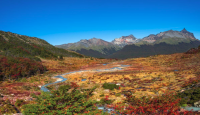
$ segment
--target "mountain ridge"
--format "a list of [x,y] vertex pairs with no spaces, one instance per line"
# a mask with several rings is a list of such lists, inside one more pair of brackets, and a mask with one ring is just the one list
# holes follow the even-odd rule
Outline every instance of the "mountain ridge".
[[79,41],[74,43],[70,43],[61,45],[57,45],[54,47],[62,48],[75,51],[83,49],[88,49],[86,50],[92,49],[101,53],[104,55],[108,55],[108,53],[104,51],[104,48],[108,49],[112,49],[114,52],[120,49],[120,47],[113,44],[109,42],[105,41],[101,39],[96,38],[92,38],[88,40],[84,39],[83,39]]
[[180,43],[189,43],[192,41],[200,41],[194,37],[194,34],[188,31],[184,28],[183,30],[179,31],[174,30],[170,30],[158,33],[159,34],[151,34],[141,39],[138,39],[131,34],[127,36],[123,36],[119,38],[116,38],[110,42],[108,42],[104,40],[95,38],[88,39],[83,39],[77,42],[73,43],[64,44],[60,45],[56,45],[56,47],[62,48],[78,52],[78,53],[94,57],[106,57],[115,53],[119,51],[125,47],[127,45],[133,45],[133,44],[137,46],[144,45],[144,44],[153,45],[163,43],[178,45]]

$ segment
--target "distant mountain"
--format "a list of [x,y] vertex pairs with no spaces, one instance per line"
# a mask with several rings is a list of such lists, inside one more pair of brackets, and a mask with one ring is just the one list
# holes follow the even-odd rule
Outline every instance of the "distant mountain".
[[[87,55],[89,56],[89,55],[95,57],[100,57],[104,56],[109,55],[119,50],[120,49],[121,49],[120,47],[116,45],[106,41],[102,40],[103,39],[91,38],[93,39],[85,40],[87,39],[79,40],[81,41],[75,43],[71,43],[60,45],[56,45],[55,47],[66,49],[78,52],[82,54]],[[96,53],[89,53],[89,54],[87,53],[91,51],[94,52],[96,52]],[[95,54],[98,52],[99,55],[97,55]]]
[[[198,42],[199,40],[194,37],[193,33],[192,33],[188,31],[184,28],[183,30],[179,31],[170,30],[158,33],[159,34],[153,35],[155,34],[150,34],[150,35],[141,39],[138,39],[132,35],[127,36],[123,36],[119,38],[114,39],[112,42],[107,42],[103,40],[95,38],[94,38],[87,40],[82,40],[78,42],[74,43],[70,43],[61,45],[57,45],[56,47],[62,48],[75,51],[77,52],[88,56],[97,57],[118,58],[114,56],[116,56],[118,52],[124,51],[127,52],[123,49],[125,48],[127,51],[126,46],[129,47],[131,46],[129,45],[135,45],[135,47],[138,46],[143,45],[143,47],[147,47],[144,45],[152,45],[152,46],[158,44],[166,45],[161,43],[171,44],[166,46],[175,45],[177,45],[177,47],[183,47],[179,44],[186,43],[191,44],[186,48],[192,48],[191,42]],[[128,53],[133,53],[137,51],[128,50],[128,51],[132,51]],[[183,52],[186,50],[178,50],[178,52]],[[137,56],[143,56],[142,53],[143,53],[142,51],[140,55]],[[129,57],[125,56],[123,56],[127,58]],[[151,51],[150,54],[152,54]],[[164,54],[166,53],[164,52],[163,52]]]
[[103,54],[98,51],[97,51],[90,49],[79,49],[81,50],[76,50],[77,53],[79,53],[92,57],[100,58],[104,58],[108,55]]
[[160,34],[154,35],[152,34],[148,36],[143,38],[142,41],[146,41],[148,43],[152,43],[156,44],[159,43],[164,42],[168,44],[178,44],[180,42],[184,42],[189,43],[192,39],[192,41],[194,40],[198,40],[194,37],[193,33],[188,32],[185,28],[181,31],[175,31],[171,30],[163,32],[158,33]]
[[112,43],[121,47],[125,47],[124,46],[136,43],[140,41],[140,39],[135,38],[132,34],[128,36],[123,36],[119,38],[114,39],[111,43]]
[[137,46],[133,44],[131,45],[127,45],[122,49],[116,52],[111,55],[110,55],[105,58],[112,58],[123,59],[132,58],[145,57],[153,55],[164,54],[165,54],[182,53],[187,51],[192,48],[197,47],[200,45],[200,41],[198,40],[194,40],[196,41],[192,41],[189,43],[181,42],[177,44],[169,44],[165,43],[165,42],[153,45],[148,45],[144,44],[144,45]]

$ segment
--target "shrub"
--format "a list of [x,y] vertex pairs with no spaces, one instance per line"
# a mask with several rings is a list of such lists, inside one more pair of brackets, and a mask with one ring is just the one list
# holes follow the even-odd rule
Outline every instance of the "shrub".
[[119,89],[119,86],[115,84],[104,83],[103,86],[104,89],[108,89],[113,90],[115,87],[115,89]]
[[116,93],[115,96],[119,97],[120,95],[121,97],[121,93]]
[[105,96],[104,95],[103,92],[100,96],[101,97]]
[[0,100],[0,106],[1,104],[0,109],[0,114],[10,114],[17,113],[16,109],[15,108],[10,102],[9,100],[3,101],[5,100]]
[[179,105],[188,104],[189,104],[193,105],[195,101],[196,102],[199,101],[200,97],[200,88],[198,87],[196,88],[190,89],[183,92],[177,94],[178,97],[181,98],[180,103],[179,101]]
[[17,107],[21,107],[24,103],[25,105],[25,101],[21,99],[17,99],[17,102],[16,100],[15,105]]
[[182,107],[186,107],[188,105],[186,104],[182,104]]
[[37,96],[33,94],[32,95],[36,100],[35,99],[35,104],[30,104],[24,105],[22,106],[23,112],[23,114],[27,115],[32,114],[39,114],[37,115],[44,114],[52,115],[56,114],[60,115],[63,114],[67,114],[71,115],[76,114],[93,114],[102,113],[97,109],[98,108],[94,105],[97,104],[97,101],[93,101],[88,98],[92,96],[92,92],[97,88],[95,87],[93,88],[88,91],[86,91],[82,93],[75,87],[70,93],[66,92],[73,86],[66,85],[58,87],[58,90],[51,91],[51,93],[47,92],[42,92],[42,94],[38,96]]

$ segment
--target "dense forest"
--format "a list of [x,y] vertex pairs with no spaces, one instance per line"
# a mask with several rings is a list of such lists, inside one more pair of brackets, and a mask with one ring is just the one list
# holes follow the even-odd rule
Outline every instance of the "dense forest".
[[51,59],[57,60],[58,59],[62,59],[63,56],[68,57],[84,57],[84,56],[75,52],[64,50],[66,49],[57,48],[53,46],[44,40],[38,38],[15,34],[15,33],[0,31],[0,80],[4,80],[8,78],[11,79],[28,76],[38,73],[42,73],[46,70],[44,66],[42,66],[40,58]]

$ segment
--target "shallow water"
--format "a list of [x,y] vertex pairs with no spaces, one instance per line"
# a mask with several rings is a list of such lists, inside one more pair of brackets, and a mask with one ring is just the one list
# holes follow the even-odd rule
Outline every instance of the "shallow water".
[[[188,111],[192,111],[191,110],[194,111],[200,111],[200,108],[196,107],[180,107]],[[192,110],[192,109],[193,109],[194,110]]]
[[[63,82],[67,80],[67,78],[65,78],[60,75],[56,76],[53,77],[55,78],[59,78],[63,80],[59,81],[58,81],[51,83],[46,84],[41,87],[41,90],[45,92],[49,92],[49,91],[46,87],[46,86],[58,83]],[[108,69],[98,69],[93,71],[112,71],[121,70],[124,68],[122,67],[127,67],[131,65],[122,65],[119,67],[115,67]],[[103,106],[98,106],[98,109],[100,109],[104,111],[105,112],[111,113],[109,112],[114,111],[114,109],[105,107]],[[183,107],[181,108],[185,109],[189,111],[193,109],[193,111],[200,111],[200,108],[196,107]],[[90,70],[85,70],[81,71],[77,71],[69,72],[61,75],[65,75],[74,73],[79,72],[88,71]],[[82,81],[84,81],[87,79],[82,79]],[[102,65],[106,65],[108,64],[104,64]],[[173,71],[177,71],[179,70],[175,70]],[[140,86],[139,88],[141,88]]]
[[54,78],[59,78],[63,80],[59,81],[58,81],[51,83],[46,84],[41,87],[41,90],[45,92],[49,92],[49,91],[46,87],[46,86],[58,83],[63,82],[67,80],[68,79],[63,77],[59,75],[58,76],[54,76]]
[[[63,82],[67,80],[67,78],[65,78],[60,75],[56,76],[53,77],[55,78],[59,78],[63,80],[59,81],[58,81],[51,83],[46,84],[41,87],[41,90],[45,92],[49,92],[49,91],[46,87],[46,86],[58,83]],[[121,67],[115,67],[108,69],[98,69],[93,71],[112,71],[121,70],[124,68],[122,67],[127,67],[131,65],[121,65]],[[98,106],[98,109],[100,109],[104,111],[105,112],[111,113],[109,112],[114,111],[115,111],[115,109],[109,108],[102,106]],[[65,75],[74,73],[79,72],[84,72],[82,71],[76,71],[72,72],[69,72],[61,75]],[[82,79],[82,81],[85,81],[87,79]],[[83,70],[86,71],[91,71],[89,70]],[[102,65],[106,65],[108,64],[104,64]],[[114,113],[113,115],[115,115]]]
[[86,79],[82,79],[81,81],[86,81]]
[[[59,81],[58,81],[51,83],[46,84],[41,87],[41,90],[45,92],[49,92],[49,91],[46,87],[46,86],[58,83],[63,82],[67,80],[67,78],[65,78],[60,75],[56,76],[53,77],[55,78],[59,78],[63,80]],[[122,67],[115,67],[108,69],[98,69],[93,71],[111,71],[122,70],[123,67],[127,67],[131,65],[119,65]],[[72,74],[73,73],[87,71],[91,71],[89,70],[81,70],[79,71],[75,71],[62,74],[63,75]],[[87,79],[82,79],[82,81],[85,81]]]
[[[116,110],[112,108],[108,108],[103,106],[98,106],[96,107],[100,110],[103,110],[103,112],[106,112],[111,113],[109,112],[114,111]],[[122,115],[120,114],[117,112],[118,115]],[[114,115],[116,114],[111,114]]]

